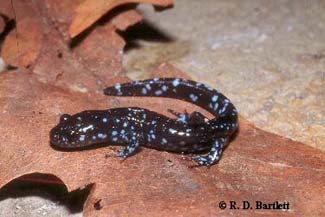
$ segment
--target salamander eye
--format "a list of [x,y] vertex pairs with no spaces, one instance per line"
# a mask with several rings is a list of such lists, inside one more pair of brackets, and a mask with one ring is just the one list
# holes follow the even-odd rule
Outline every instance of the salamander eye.
[[60,118],[60,122],[64,122],[68,120],[71,116],[72,115],[67,114],[63,114]]

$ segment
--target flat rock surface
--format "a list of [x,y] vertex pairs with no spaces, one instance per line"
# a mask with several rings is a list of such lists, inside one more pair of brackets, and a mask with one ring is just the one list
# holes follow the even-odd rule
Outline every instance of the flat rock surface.
[[325,2],[320,0],[294,1],[287,0],[283,1],[219,1],[211,0],[199,1],[177,0],[173,9],[156,14],[151,7],[142,4],[140,8],[145,17],[145,24],[153,27],[163,33],[164,38],[149,40],[138,40],[139,48],[130,50],[124,57],[124,67],[131,77],[146,77],[145,73],[156,64],[163,60],[168,61],[197,80],[208,83],[227,95],[235,104],[243,116],[260,128],[304,143],[325,151],[325,24]]

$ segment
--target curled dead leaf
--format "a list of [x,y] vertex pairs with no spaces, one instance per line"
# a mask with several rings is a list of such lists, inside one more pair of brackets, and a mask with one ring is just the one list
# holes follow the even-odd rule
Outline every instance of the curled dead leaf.
[[131,3],[147,3],[163,7],[168,6],[173,4],[173,0],[113,0],[109,1],[105,0],[86,0],[76,8],[76,13],[70,26],[69,31],[70,37],[75,37],[89,27],[95,22],[109,11],[118,6]]
[[16,28],[11,31],[6,37],[3,44],[2,49],[1,55],[6,63],[10,65],[24,68],[30,66],[36,59],[39,54],[42,44],[43,34],[41,21],[39,18],[39,13],[36,8],[33,4],[19,1],[15,2]]

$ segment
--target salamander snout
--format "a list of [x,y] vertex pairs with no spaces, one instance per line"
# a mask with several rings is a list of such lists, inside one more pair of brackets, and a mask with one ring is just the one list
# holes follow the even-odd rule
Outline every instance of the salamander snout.
[[75,131],[72,130],[67,128],[68,127],[63,126],[60,124],[57,125],[57,126],[53,128],[50,132],[50,143],[55,146],[66,148],[72,145],[76,145],[75,138],[76,138]]
[[[63,114],[60,118],[60,121],[58,125],[53,128],[50,132],[50,143],[55,146],[63,148],[76,147],[81,147],[86,145],[85,142],[86,144],[87,137],[85,128],[80,127],[82,126],[81,122],[77,120],[72,116],[67,114]],[[86,128],[86,129],[91,130],[91,125],[90,127]]]

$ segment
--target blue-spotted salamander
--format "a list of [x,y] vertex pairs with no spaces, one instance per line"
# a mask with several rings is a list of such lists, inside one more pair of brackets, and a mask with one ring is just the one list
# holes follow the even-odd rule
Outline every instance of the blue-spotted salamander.
[[198,112],[188,113],[180,113],[170,110],[177,118],[173,119],[153,111],[137,107],[117,108],[105,110],[88,110],[72,115],[65,114],[61,116],[59,124],[52,129],[50,133],[50,143],[55,146],[66,149],[80,148],[103,143],[125,145],[118,153],[119,157],[126,158],[136,152],[140,146],[144,146],[156,149],[177,152],[192,153],[204,151],[208,151],[207,155],[196,155],[192,158],[200,165],[209,166],[216,163],[220,159],[223,148],[229,141],[230,136],[235,132],[238,126],[238,117],[236,109],[230,101],[222,94],[216,90],[203,84],[192,81],[179,78],[155,78],[150,80],[137,81],[108,87],[104,90],[104,94],[111,96],[132,96],[165,97],[178,99],[190,102],[203,108],[215,116],[215,118],[209,120],[202,114]]

